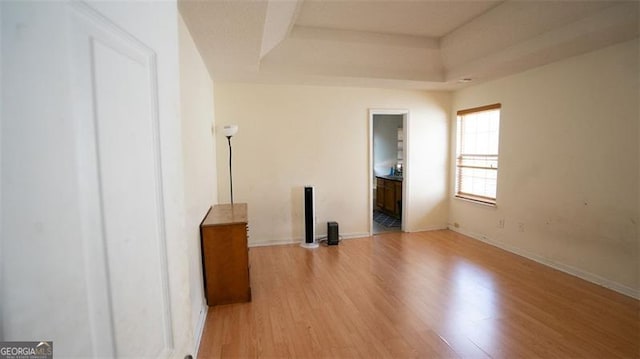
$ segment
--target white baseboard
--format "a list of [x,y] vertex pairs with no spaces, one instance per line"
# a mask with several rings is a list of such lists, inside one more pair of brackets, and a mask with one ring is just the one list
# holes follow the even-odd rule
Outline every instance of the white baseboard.
[[[251,247],[274,246],[283,245],[298,244],[302,242],[302,238],[292,238],[294,239],[276,240],[272,240],[264,241],[249,243],[248,246]],[[369,237],[369,233],[363,232],[361,233],[353,233],[339,234],[341,239],[349,239],[356,238]],[[321,238],[326,238],[325,234],[318,237]]]
[[301,241],[302,240],[291,239],[287,239],[285,240],[273,240],[256,242],[252,242],[247,245],[250,247],[255,247],[272,246],[287,245],[300,243]]
[[640,299],[640,291],[610,280],[589,272],[539,256],[512,246],[503,243],[499,243],[492,240],[485,236],[462,229],[450,226],[449,229],[467,236],[526,258],[555,269],[590,282],[604,287],[633,298]]
[[347,239],[362,238],[371,236],[366,232],[360,232],[362,233],[354,233],[342,234],[339,236],[343,239]]
[[199,348],[203,333],[207,315],[208,311],[208,306],[203,304],[200,314],[197,325],[194,332],[195,346],[193,356],[196,359],[197,359]]
[[418,232],[430,231],[439,230],[443,230],[448,228],[446,224],[441,224],[443,225],[435,225],[427,226],[422,228],[414,229],[408,231],[406,231],[411,233]]

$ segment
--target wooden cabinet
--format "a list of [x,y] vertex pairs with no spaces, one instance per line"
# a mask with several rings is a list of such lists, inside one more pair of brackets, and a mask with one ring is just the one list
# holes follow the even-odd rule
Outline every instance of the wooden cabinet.
[[391,179],[383,177],[376,177],[376,206],[381,210],[392,216],[399,218],[401,217],[402,205],[402,179]]
[[385,190],[385,180],[382,178],[376,177],[376,206],[381,209],[384,208]]
[[251,293],[248,254],[248,220],[246,204],[223,204],[212,207],[204,219],[200,227],[205,294],[208,306],[251,301]]
[[397,217],[401,217],[402,211],[402,182],[400,181],[393,181],[395,190],[394,192],[395,198],[394,205],[395,203],[395,209],[394,213]]
[[392,181],[386,180],[385,181],[385,186],[384,205],[384,209],[389,212],[394,213],[395,211],[395,187]]

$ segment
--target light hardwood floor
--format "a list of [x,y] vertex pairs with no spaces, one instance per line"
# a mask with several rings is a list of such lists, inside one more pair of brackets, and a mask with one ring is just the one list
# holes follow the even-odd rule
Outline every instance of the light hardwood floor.
[[368,238],[344,240],[340,245],[309,250],[296,245],[250,248],[252,303],[209,307],[198,357],[337,357],[503,358],[640,358],[640,302],[633,299],[450,231],[433,231],[417,233],[388,233]]

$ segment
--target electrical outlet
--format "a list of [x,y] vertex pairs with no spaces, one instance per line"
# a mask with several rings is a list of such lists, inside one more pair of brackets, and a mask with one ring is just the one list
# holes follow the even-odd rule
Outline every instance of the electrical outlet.
[[505,220],[503,219],[499,219],[497,227],[501,229],[504,228],[505,222]]
[[521,232],[525,232],[525,224],[523,222],[519,222],[518,225],[518,231]]

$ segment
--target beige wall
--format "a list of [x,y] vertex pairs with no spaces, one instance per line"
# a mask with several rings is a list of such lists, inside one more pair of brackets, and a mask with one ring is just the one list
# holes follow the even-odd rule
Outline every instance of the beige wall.
[[326,221],[338,221],[341,236],[362,236],[368,234],[370,217],[369,210],[371,176],[369,172],[369,109],[408,109],[408,151],[407,194],[410,201],[406,215],[406,229],[412,231],[445,227],[447,222],[448,134],[448,112],[450,108],[450,94],[392,90],[304,86],[284,86],[216,83],[215,108],[218,125],[217,136],[218,193],[221,202],[229,202],[228,157],[227,143],[220,130],[221,125],[234,123],[239,125],[239,133],[232,139],[233,153],[234,201],[249,203],[250,229],[250,244],[282,243],[300,240],[302,233],[302,186],[310,185],[316,186],[317,235],[326,234]]
[[[494,103],[502,103],[497,209],[451,198],[449,224],[459,223],[458,230],[628,294],[638,296],[639,282],[638,228],[639,214],[639,173],[638,44],[635,40],[535,69],[524,73],[459,91],[454,94],[452,111]],[[497,228],[500,219],[505,221],[504,228]],[[456,116],[451,116],[453,129]]]
[[185,215],[185,229],[189,236],[185,239],[190,259],[189,266],[189,284],[191,304],[191,327],[194,331],[195,340],[199,338],[205,308],[202,274],[199,225],[211,205],[217,203],[217,189],[215,145],[212,129],[214,121],[213,84],[197,49],[181,16],[180,15],[178,28],[179,34],[181,115],[184,175]]

